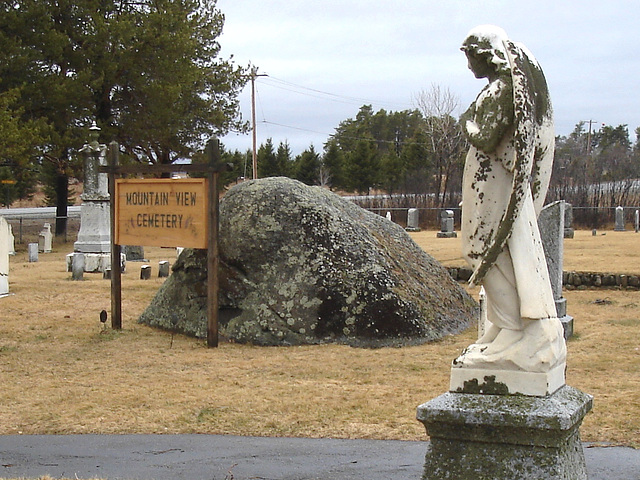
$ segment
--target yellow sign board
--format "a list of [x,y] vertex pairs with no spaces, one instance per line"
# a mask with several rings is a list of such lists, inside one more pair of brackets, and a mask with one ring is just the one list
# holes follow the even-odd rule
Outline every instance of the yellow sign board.
[[203,178],[189,178],[187,179],[117,179],[115,191],[116,195],[115,208],[116,221],[115,230],[115,243],[121,245],[134,245],[172,247],[207,248],[208,226],[207,180]]

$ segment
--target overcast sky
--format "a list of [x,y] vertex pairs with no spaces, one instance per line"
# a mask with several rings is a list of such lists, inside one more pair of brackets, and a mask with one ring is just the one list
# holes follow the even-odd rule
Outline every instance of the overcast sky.
[[[377,110],[397,111],[415,107],[413,97],[437,83],[459,97],[462,112],[485,84],[473,76],[459,47],[470,29],[481,24],[493,24],[504,28],[512,40],[524,43],[540,62],[548,82],[554,107],[557,134],[568,135],[579,121],[595,120],[595,126],[628,124],[631,135],[640,124],[640,1],[636,0],[383,0],[218,0],[218,6],[226,18],[224,32],[220,39],[223,58],[232,55],[237,64],[245,66],[251,63],[267,76],[256,79],[258,146],[271,136],[276,145],[286,139],[296,155],[313,143],[318,152],[340,121],[354,117],[361,105],[370,104]],[[251,136],[231,134],[221,139],[228,149],[251,149]],[[243,119],[251,119],[250,88],[248,84],[240,97]]]

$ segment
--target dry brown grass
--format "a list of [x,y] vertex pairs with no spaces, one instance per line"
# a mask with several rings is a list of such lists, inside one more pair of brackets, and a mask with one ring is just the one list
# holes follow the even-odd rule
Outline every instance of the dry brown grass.
[[[590,231],[576,229],[574,238],[564,240],[564,270],[640,274],[640,233],[629,231],[622,232],[608,231],[599,232],[595,237]],[[437,239],[435,231],[423,231],[410,234],[416,243],[446,266],[465,266],[465,262],[461,255],[461,238],[445,239]]]
[[[0,385],[0,434],[35,433],[209,433],[247,435],[398,439],[413,440],[425,438],[423,426],[415,420],[415,407],[447,390],[450,361],[475,338],[474,329],[434,344],[412,347],[368,350],[336,345],[270,348],[223,344],[217,349],[207,349],[203,341],[176,335],[172,343],[170,334],[134,323],[163,280],[139,281],[139,264],[128,263],[129,272],[123,278],[123,331],[101,331],[99,312],[110,307],[109,282],[96,275],[85,275],[86,281],[70,282],[63,258],[70,244],[30,265],[22,252],[11,260],[11,296],[0,299]],[[596,396],[594,410],[586,419],[581,432],[585,440],[636,444],[640,435],[640,348],[640,291],[601,290],[567,292],[569,313],[576,317],[576,338],[569,342],[568,383]],[[414,237],[424,248],[446,264],[455,261],[455,240],[437,239],[434,232],[420,232]],[[626,238],[618,248],[628,257],[637,252],[637,237],[630,233],[606,235],[606,239]],[[157,276],[157,260],[174,260],[173,250],[145,249]],[[599,245],[578,270],[593,270],[598,256],[617,257]],[[634,271],[618,265],[609,260],[606,270]],[[567,264],[575,260],[567,241]],[[601,240],[583,231],[587,250],[588,239]],[[595,299],[606,299],[612,303],[594,304]],[[577,231],[576,244],[584,236]]]

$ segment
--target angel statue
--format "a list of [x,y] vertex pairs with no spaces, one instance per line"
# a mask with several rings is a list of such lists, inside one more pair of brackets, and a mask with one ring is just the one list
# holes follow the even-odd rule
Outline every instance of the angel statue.
[[485,333],[452,363],[452,390],[463,390],[464,382],[476,378],[481,384],[488,370],[499,373],[491,379],[507,385],[510,394],[517,392],[534,395],[550,394],[563,385],[566,350],[562,325],[558,320],[545,257],[536,219],[543,205],[552,168],[554,145],[553,115],[546,81],[538,63],[525,46],[510,41],[503,29],[483,24],[470,31],[461,49],[467,56],[469,68],[477,78],[485,78],[489,81],[462,117],[462,125],[470,145],[464,168],[461,234],[464,258],[473,269],[470,284],[483,284],[486,293],[487,323]]

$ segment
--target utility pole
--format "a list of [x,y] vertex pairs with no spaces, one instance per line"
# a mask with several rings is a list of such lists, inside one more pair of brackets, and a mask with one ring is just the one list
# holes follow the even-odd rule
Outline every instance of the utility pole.
[[592,124],[596,122],[595,120],[589,120],[589,126],[587,144],[587,155],[590,155],[591,153],[591,138],[592,128]]
[[257,147],[256,128],[255,93],[255,81],[256,77],[263,76],[268,76],[265,74],[257,74],[257,67],[253,67],[250,75],[251,81],[251,96],[252,118],[252,139],[253,149],[252,151],[253,179],[257,179]]

